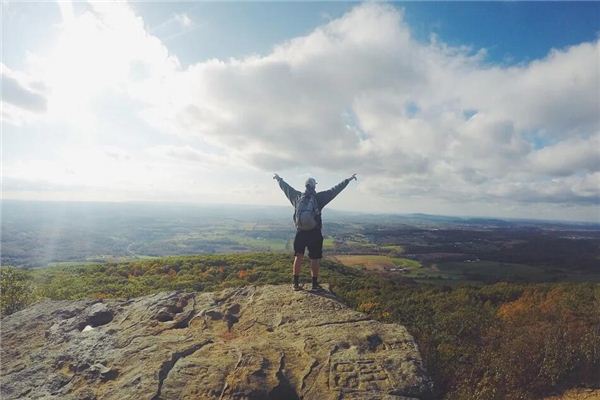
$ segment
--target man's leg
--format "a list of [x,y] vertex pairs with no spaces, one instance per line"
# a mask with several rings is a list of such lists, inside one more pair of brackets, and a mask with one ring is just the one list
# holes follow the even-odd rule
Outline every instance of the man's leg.
[[293,275],[293,287],[295,291],[300,289],[299,281],[299,277],[304,257],[304,253],[306,246],[305,240],[303,235],[299,232],[297,232],[294,241],[294,250],[295,256],[292,269]]
[[301,254],[297,253],[294,260],[293,267],[293,289],[296,290],[300,290],[299,277],[303,260],[303,254]]
[[310,246],[309,247],[309,256],[311,260],[312,289],[319,289],[318,280],[320,268],[320,260],[322,257],[322,251],[323,237],[320,231],[316,231]]
[[311,268],[312,286],[315,287],[318,285],[318,279],[320,267],[320,259],[311,259]]
[[293,265],[293,275],[295,276],[299,276],[301,271],[301,268],[304,256],[301,254],[296,254],[295,257]]

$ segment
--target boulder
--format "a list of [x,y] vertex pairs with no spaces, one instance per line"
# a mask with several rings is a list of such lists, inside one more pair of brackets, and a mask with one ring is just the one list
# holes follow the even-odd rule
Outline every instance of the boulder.
[[421,399],[430,396],[431,383],[425,372],[415,341],[403,326],[378,322],[345,306],[330,292],[293,291],[289,286],[266,286],[234,288],[212,293],[164,293],[127,300],[44,301],[4,318],[1,325],[1,399],[10,399],[249,399],[383,399]]

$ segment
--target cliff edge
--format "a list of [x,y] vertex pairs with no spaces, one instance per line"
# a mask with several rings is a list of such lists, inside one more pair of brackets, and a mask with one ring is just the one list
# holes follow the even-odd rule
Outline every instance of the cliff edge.
[[1,399],[10,399],[199,399],[419,399],[427,397],[431,389],[415,342],[403,326],[378,322],[345,306],[330,292],[314,293],[303,291],[295,292],[288,286],[267,285],[229,289],[213,293],[164,293],[127,300],[45,301],[4,318],[1,324]]

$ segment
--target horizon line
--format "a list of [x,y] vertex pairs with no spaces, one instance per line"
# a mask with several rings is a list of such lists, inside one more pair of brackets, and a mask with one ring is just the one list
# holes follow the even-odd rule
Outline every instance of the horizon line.
[[[487,215],[482,215],[434,214],[420,211],[408,212],[375,212],[371,211],[367,212],[330,207],[329,210],[340,213],[355,214],[369,216],[414,216],[419,215],[433,217],[442,217],[469,220],[491,219],[501,221],[519,221],[523,222],[556,223],[566,224],[571,223],[589,225],[600,225],[600,216],[597,221],[581,220],[555,219],[530,218],[520,217],[502,217]],[[15,199],[8,199],[0,197],[0,204],[5,202],[40,203],[76,203],[99,204],[137,204],[160,205],[175,205],[205,207],[250,207],[267,208],[271,207],[282,208],[289,208],[289,206],[269,204],[229,203],[221,203],[178,201],[145,200],[51,200]]]

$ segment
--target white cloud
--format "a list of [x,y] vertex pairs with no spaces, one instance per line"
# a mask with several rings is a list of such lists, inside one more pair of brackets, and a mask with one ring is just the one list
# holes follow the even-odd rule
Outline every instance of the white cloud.
[[554,145],[545,147],[529,154],[529,158],[532,165],[536,172],[553,176],[567,176],[578,172],[591,173],[600,171],[600,132],[588,138],[568,138]]
[[[54,49],[46,56],[30,56],[30,74],[48,86],[47,118],[71,121],[80,131],[98,130],[99,104],[120,97],[135,105],[130,111],[160,133],[171,135],[172,144],[150,143],[143,156],[144,163],[157,163],[172,170],[184,163],[193,171],[255,167],[259,171],[287,170],[293,172],[309,169],[345,176],[358,171],[364,191],[396,201],[396,205],[410,198],[446,201],[459,206],[467,202],[530,202],[590,205],[597,201],[600,91],[599,41],[552,51],[546,58],[521,65],[505,67],[487,64],[485,49],[454,48],[433,37],[429,44],[414,40],[401,12],[390,5],[375,3],[360,4],[342,17],[326,23],[308,34],[277,45],[271,53],[239,59],[211,60],[183,68],[164,43],[147,31],[142,20],[124,3],[92,3],[92,10],[65,20],[62,33]],[[184,13],[172,18],[184,29],[195,23]],[[136,168],[129,176],[132,183],[144,168]],[[124,160],[122,153],[114,152],[113,160]],[[194,145],[203,142],[209,150]]]
[[184,28],[188,28],[192,26],[193,25],[193,21],[192,20],[187,14],[183,13],[181,14],[177,14],[174,16],[175,20],[176,21]]
[[[248,162],[266,170],[313,166],[341,172],[355,169],[368,176],[382,175],[388,178],[391,186],[401,186],[403,195],[422,192],[455,200],[468,195],[524,200],[547,201],[589,201],[572,190],[562,190],[566,181],[546,181],[547,173],[566,176],[589,173],[594,170],[578,168],[580,163],[593,164],[597,156],[596,140],[589,143],[592,147],[568,145],[574,140],[584,142],[600,130],[598,116],[598,42],[586,43],[562,50],[554,50],[544,59],[516,67],[497,67],[484,64],[485,51],[474,54],[468,48],[453,48],[438,42],[423,44],[413,40],[401,14],[391,6],[371,3],[354,8],[350,13],[319,28],[307,36],[294,39],[277,47],[271,54],[238,60],[206,62],[192,66],[179,76],[192,95],[173,108],[169,118],[178,125],[180,135],[194,135],[240,152]],[[557,144],[537,152],[527,135],[534,130],[543,140]],[[545,159],[551,153],[555,160],[567,155],[572,161],[555,161],[554,171]],[[517,197],[511,187],[525,187]],[[344,116],[349,114],[353,116],[351,123]]]
[[146,152],[152,156],[178,162],[190,162],[208,169],[231,167],[236,164],[226,155],[222,155],[197,149],[187,145],[183,146],[167,145],[160,145],[152,147],[146,149]]
[[70,23],[74,18],[74,14],[73,5],[71,1],[69,0],[61,0],[56,2],[59,8],[61,16],[63,21]]
[[77,129],[84,130],[92,129],[98,122],[98,113],[95,107],[101,99],[124,95],[143,103],[163,92],[168,79],[179,69],[179,63],[176,57],[170,55],[167,48],[155,37],[146,32],[143,21],[124,3],[101,3],[90,3],[90,9],[84,11],[79,15],[63,19],[61,31],[53,47],[44,55],[29,54],[28,59],[31,74],[43,82],[50,90],[48,97],[48,118],[57,121],[67,121]]
[[18,71],[13,71],[8,67],[0,62],[0,76],[2,89],[1,98],[2,120],[13,125],[20,125],[26,120],[31,119],[35,119],[37,114],[45,112],[47,107],[47,100],[43,83],[34,80],[26,74]]

